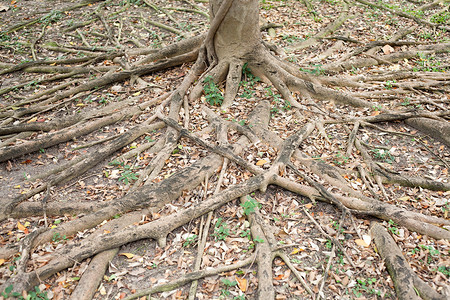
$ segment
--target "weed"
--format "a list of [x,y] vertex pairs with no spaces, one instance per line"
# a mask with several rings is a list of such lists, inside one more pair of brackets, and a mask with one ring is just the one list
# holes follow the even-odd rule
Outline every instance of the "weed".
[[230,231],[229,228],[227,228],[225,223],[222,223],[222,218],[218,218],[215,225],[214,231],[215,232],[211,235],[214,236],[216,240],[224,240],[230,235]]
[[420,70],[431,72],[444,72],[445,70],[446,69],[440,67],[441,63],[433,56],[424,54],[424,53],[419,52],[418,55],[418,60],[417,65],[418,63],[419,67],[414,67],[412,70],[416,72]]
[[402,106],[406,106],[410,105],[410,101],[409,98],[405,98],[403,102],[401,104]]
[[272,97],[276,105],[276,106],[271,109],[271,112],[274,113],[278,113],[279,111],[279,106],[282,105],[281,108],[281,110],[286,111],[291,109],[292,108],[290,102],[287,100],[282,100],[280,95],[274,93],[271,87],[269,87],[265,89],[266,91],[266,96],[271,97]]
[[392,164],[395,160],[394,156],[388,151],[387,151],[383,149],[372,149],[374,150],[369,150],[374,154],[374,158],[383,160],[387,163]]
[[345,154],[341,154],[341,152],[339,152],[335,155],[336,159],[334,162],[338,165],[346,164],[348,162],[349,158],[350,157],[343,155]]
[[53,23],[58,21],[63,17],[63,13],[61,11],[53,10],[48,14],[40,19],[41,22],[45,24],[48,24]]
[[302,39],[296,36],[292,35],[285,35],[281,38],[285,41],[290,44],[294,43],[296,41],[302,40]]
[[146,136],[145,139],[147,142],[154,142],[155,140],[151,137],[150,136]]
[[264,239],[257,237],[254,239],[254,242],[260,243],[264,243]]
[[450,277],[450,267],[448,266],[439,266],[437,270],[437,271],[442,273],[443,274],[447,277]]
[[313,65],[311,69],[310,68],[306,69],[304,68],[300,68],[300,71],[316,75],[321,75],[325,74],[325,71],[323,69],[321,64],[315,64],[317,65]]
[[244,214],[248,216],[249,214],[254,213],[255,209],[256,208],[260,208],[261,206],[261,204],[255,199],[248,195],[247,196],[247,200],[243,203],[240,204],[241,208],[242,206],[244,210]]
[[357,297],[361,297],[362,296],[362,292],[365,292],[371,294],[377,294],[375,295],[381,296],[381,292],[372,287],[376,282],[376,278],[369,278],[367,279],[357,279],[357,283],[356,284],[352,289],[353,294]]
[[237,281],[232,281],[228,279],[221,279],[221,281],[225,286],[225,288],[221,290],[221,295],[227,297],[225,296],[230,296],[230,291],[228,289],[237,285],[238,284]]
[[251,238],[251,236],[250,229],[248,229],[241,231],[240,236],[240,237],[244,237],[250,240]]
[[12,292],[13,288],[13,285],[9,285],[4,291],[0,293],[0,297],[1,296],[5,299],[7,299],[11,297],[17,298],[19,300],[48,300],[47,293],[48,292],[44,292],[40,291],[39,287],[37,286],[34,287],[34,290],[28,292],[26,298],[23,297],[21,293],[16,292]]
[[372,108],[376,111],[381,111],[382,110],[382,106],[379,104],[377,105],[373,105]]
[[388,80],[387,82],[386,80],[385,89],[391,90],[393,88],[393,84],[397,83],[396,82],[396,80],[391,80],[393,81]]
[[399,235],[399,231],[397,227],[398,226],[394,221],[390,219],[388,222],[389,223],[389,227],[388,230],[393,234]]
[[66,241],[67,239],[66,235],[61,236],[60,234],[61,233],[55,232],[52,237],[52,241],[54,242],[58,242],[58,241],[62,240]]
[[431,22],[439,24],[445,24],[449,22],[450,20],[450,12],[446,11],[443,11],[439,13],[432,16],[430,20]]
[[180,152],[183,148],[183,145],[179,145],[181,144],[177,145],[177,146],[172,152],[172,154],[176,154]]
[[224,98],[220,90],[216,84],[214,82],[212,76],[208,76],[203,81],[204,85],[203,89],[205,93],[205,97],[207,102],[211,105],[216,106],[220,106],[222,103]]
[[136,180],[138,179],[137,174],[138,173],[135,173],[130,170],[126,170],[122,172],[118,180],[121,181],[127,185],[132,181]]
[[192,235],[186,238],[185,242],[183,243],[183,247],[191,247],[189,246],[194,245],[195,241],[196,240],[198,236],[195,234]]
[[244,90],[244,91],[241,95],[241,97],[248,99],[252,97],[254,93],[253,88],[256,83],[260,81],[260,78],[252,74],[250,68],[249,68],[247,63],[243,64],[242,73],[244,80],[240,81],[240,86],[242,86]]

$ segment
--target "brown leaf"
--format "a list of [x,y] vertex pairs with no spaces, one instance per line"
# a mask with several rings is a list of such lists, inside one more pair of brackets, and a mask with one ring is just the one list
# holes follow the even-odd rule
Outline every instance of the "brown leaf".
[[9,173],[12,169],[12,163],[9,161],[8,160],[6,167],[6,169]]
[[247,288],[247,279],[243,278],[242,279],[236,276],[235,277],[235,278],[238,284],[238,286],[242,292],[246,292]]
[[130,253],[119,253],[119,257],[120,255],[125,256],[130,259],[134,257],[134,254]]
[[259,166],[261,166],[269,162],[265,161],[267,160],[262,159],[262,160],[257,161],[256,165]]

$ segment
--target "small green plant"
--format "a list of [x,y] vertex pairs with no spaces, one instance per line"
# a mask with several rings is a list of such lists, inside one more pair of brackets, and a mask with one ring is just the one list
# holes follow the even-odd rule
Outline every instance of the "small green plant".
[[220,106],[222,103],[224,98],[220,90],[216,84],[215,84],[212,76],[207,76],[203,81],[204,85],[203,89],[205,94],[206,101],[211,105],[216,106]]
[[371,107],[375,110],[373,111],[381,111],[382,110],[382,106],[378,104],[379,105],[374,105]]
[[229,228],[227,228],[225,223],[222,222],[222,218],[218,218],[215,225],[214,231],[215,232],[211,235],[214,236],[216,240],[224,240],[230,235],[230,231]]
[[40,291],[39,287],[37,286],[34,287],[34,290],[30,291],[27,293],[27,297],[25,299],[21,294],[21,293],[16,292],[12,292],[13,290],[13,285],[9,285],[0,295],[4,298],[7,299],[13,297],[19,300],[48,300],[47,292]]
[[145,139],[147,142],[154,142],[155,140],[151,137],[150,136],[146,136]]
[[438,271],[445,275],[445,276],[449,278],[450,276],[450,266],[439,266],[437,270]]
[[225,286],[225,288],[221,290],[221,295],[226,297],[229,296],[230,296],[230,291],[228,289],[237,285],[238,284],[237,281],[232,281],[228,279],[223,278],[221,281]]
[[61,233],[55,232],[52,237],[52,241],[54,242],[58,242],[58,241],[62,240],[66,241],[67,239],[66,235],[61,236],[60,234]]
[[121,173],[119,178],[118,180],[123,182],[124,184],[128,185],[130,182],[138,179],[137,173],[135,173],[130,170],[126,170]]
[[62,12],[61,11],[53,10],[48,14],[41,18],[40,21],[45,24],[48,24],[56,22],[60,20],[64,16]]
[[323,69],[321,64],[316,64],[311,66],[313,67],[308,69],[304,68],[300,68],[300,71],[316,75],[321,75],[325,74],[325,73],[324,69]]
[[250,240],[251,238],[251,236],[250,229],[248,229],[241,231],[240,236],[240,237],[244,237]]
[[369,150],[374,154],[374,158],[383,160],[387,163],[392,164],[395,160],[394,156],[388,151],[387,151],[383,149],[372,149],[374,150]]
[[389,226],[388,230],[393,234],[398,235],[399,233],[399,231],[397,227],[398,226],[394,221],[390,219],[388,222]]
[[346,156],[340,152],[338,152],[335,156],[336,158],[334,162],[338,165],[346,164],[348,162],[349,158],[350,157]]
[[260,243],[264,243],[264,239],[257,237],[254,239],[254,242]]
[[194,245],[195,242],[197,238],[197,235],[195,234],[192,235],[186,238],[185,242],[183,243],[183,247],[189,247],[193,245]]
[[373,286],[376,282],[376,278],[370,278],[366,279],[357,279],[357,283],[356,284],[352,289],[353,294],[357,297],[361,297],[363,292],[376,295],[381,296],[381,291],[376,290]]
[[391,90],[393,88],[393,84],[397,83],[396,82],[396,80],[391,80],[393,81],[387,80],[385,85],[385,89]]
[[436,14],[431,17],[430,20],[431,22],[439,24],[445,24],[449,22],[450,20],[450,12],[446,11],[442,11],[442,12]]
[[291,44],[297,41],[302,40],[301,38],[293,35],[285,35],[281,38],[289,44]]
[[259,81],[260,81],[260,78],[252,74],[250,68],[249,68],[247,63],[246,62],[243,66],[242,71],[243,79],[240,83],[240,86],[242,86],[244,90],[242,94],[241,93],[241,97],[248,99],[250,99],[254,94],[253,88],[255,84]]
[[425,53],[419,52],[418,53],[418,62],[417,60],[418,67],[414,67],[412,71],[419,71],[421,70],[431,72],[443,72],[446,70],[445,69],[441,67],[441,63],[433,56],[424,54]]
[[421,248],[429,254],[428,256],[427,254],[427,263],[429,264],[433,261],[433,257],[438,257],[440,253],[439,254],[439,250],[435,249],[434,247],[430,245],[431,246],[423,245],[419,245],[420,249]]
[[271,109],[271,112],[274,113],[278,113],[279,111],[279,106],[282,105],[281,108],[281,110],[286,111],[291,109],[291,105],[289,101],[287,100],[282,100],[280,95],[273,92],[271,87],[269,87],[265,89],[266,91],[266,96],[273,98],[274,101],[276,106]]
[[410,99],[409,98],[405,98],[403,102],[401,102],[402,107],[403,106],[407,106],[411,104],[410,101]]
[[244,214],[248,216],[249,214],[254,213],[255,209],[256,208],[260,208],[261,206],[261,205],[257,200],[253,198],[249,195],[247,195],[247,200],[243,203],[239,204],[242,208],[243,206]]

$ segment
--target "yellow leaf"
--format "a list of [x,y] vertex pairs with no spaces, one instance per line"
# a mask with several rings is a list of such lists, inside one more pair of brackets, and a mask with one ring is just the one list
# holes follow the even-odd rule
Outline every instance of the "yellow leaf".
[[109,234],[111,232],[108,230],[104,230],[105,235],[106,234]]
[[371,236],[367,235],[363,235],[363,237],[362,235],[363,239],[367,245],[370,245],[371,241]]
[[26,221],[24,224],[25,228],[26,227],[30,226],[30,222]]
[[122,255],[125,256],[130,259],[134,257],[134,254],[130,253],[121,253],[118,255]]
[[311,209],[313,205],[311,204],[313,203],[309,203],[305,205],[305,208],[310,209]]
[[75,105],[80,107],[82,106],[85,106],[85,104],[83,103],[79,103]]
[[263,160],[259,160],[256,164],[257,166],[261,166],[269,162],[265,161],[267,160],[261,159]]
[[106,288],[103,286],[102,285],[99,289],[100,294],[102,295],[106,295],[107,291],[106,293]]
[[294,248],[292,252],[291,251],[291,255],[297,254],[299,252],[305,251],[305,249],[303,248]]
[[37,117],[33,117],[33,118],[26,122],[29,123],[36,122],[37,121]]
[[403,201],[411,200],[410,199],[410,197],[409,196],[406,196],[398,198],[398,200]]
[[14,186],[15,189],[20,189],[21,186],[19,185]]
[[236,276],[235,277],[235,278],[238,284],[238,286],[242,292],[246,292],[247,288],[247,279],[243,278],[242,279]]
[[5,260],[6,259],[0,259],[0,266],[4,264]]
[[26,229],[25,225],[24,227],[20,222],[17,222],[17,226],[20,231],[25,231]]
[[141,94],[140,90],[139,92],[136,92],[131,95],[136,96],[137,96]]
[[356,239],[355,242],[357,245],[366,247],[370,246],[362,239]]

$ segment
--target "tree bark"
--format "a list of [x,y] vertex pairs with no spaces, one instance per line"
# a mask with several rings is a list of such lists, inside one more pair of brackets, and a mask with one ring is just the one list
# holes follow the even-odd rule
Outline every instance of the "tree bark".
[[[259,25],[259,2],[256,0],[234,0],[232,5],[217,31],[214,40],[214,45],[216,53],[219,59],[242,58],[246,55],[253,52],[255,48],[262,44],[262,40]],[[225,0],[212,0],[210,3],[210,9],[211,19],[213,19],[223,1]]]

